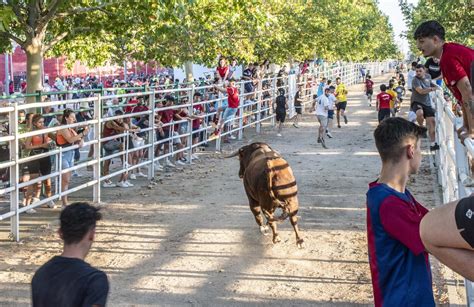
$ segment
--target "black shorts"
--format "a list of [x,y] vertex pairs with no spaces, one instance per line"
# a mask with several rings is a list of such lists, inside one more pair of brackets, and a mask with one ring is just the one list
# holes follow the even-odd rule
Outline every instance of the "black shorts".
[[373,89],[369,89],[371,90],[366,90],[366,95],[368,96],[369,95],[373,95]]
[[163,140],[169,138],[170,136],[170,130],[168,129],[163,129],[164,135],[163,133],[163,137],[157,129],[156,133],[156,137],[157,141]]
[[296,113],[301,115],[302,113],[302,106],[300,105],[301,106],[296,106],[295,104],[295,111]]
[[378,121],[379,123],[386,118],[389,118],[391,114],[391,109],[380,109],[378,112]]
[[342,110],[340,109],[346,110],[347,102],[348,101],[342,101],[344,102],[340,102],[336,104],[337,111],[338,110]]
[[414,101],[416,102],[412,102],[411,106],[411,110],[416,113],[418,111],[416,110],[422,109],[423,111],[423,116],[425,119],[429,117],[435,117],[435,111],[431,106],[427,106],[421,103]]
[[286,116],[286,112],[281,112],[277,111],[276,114],[276,120],[279,122],[284,123]]
[[254,86],[252,82],[251,81],[247,81],[244,86],[245,93],[252,93],[254,90]]
[[461,235],[468,244],[474,249],[474,195],[466,198],[461,199],[458,203],[455,210],[455,219],[457,227]]

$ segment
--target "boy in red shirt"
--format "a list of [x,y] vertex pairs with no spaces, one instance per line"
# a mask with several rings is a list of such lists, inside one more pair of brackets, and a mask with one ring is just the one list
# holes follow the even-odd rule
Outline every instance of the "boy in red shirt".
[[380,87],[381,93],[378,94],[376,98],[376,109],[378,112],[378,121],[379,123],[386,118],[389,118],[391,114],[390,109],[390,102],[392,98],[392,96],[387,93],[386,92],[387,88],[385,84],[382,84]]
[[373,87],[374,83],[371,79],[371,76],[369,75],[366,76],[365,85],[366,95],[368,100],[368,104],[369,108],[371,106],[373,91]]
[[414,34],[418,49],[422,52],[425,57],[434,57],[440,60],[439,64],[444,81],[446,85],[462,106],[464,127],[457,131],[462,141],[468,137],[474,137],[474,96],[472,92],[472,77],[470,73],[474,60],[474,50],[468,47],[455,43],[445,43],[445,30],[441,24],[434,20],[430,20],[422,23],[418,26]]
[[[218,136],[224,125],[225,124],[230,122],[236,114],[238,110],[239,104],[239,92],[235,85],[235,79],[231,79],[227,87],[225,88],[214,85],[214,88],[223,93],[228,95],[227,100],[228,98],[228,106],[225,110],[214,134]],[[227,142],[227,137],[225,137],[224,142]]]

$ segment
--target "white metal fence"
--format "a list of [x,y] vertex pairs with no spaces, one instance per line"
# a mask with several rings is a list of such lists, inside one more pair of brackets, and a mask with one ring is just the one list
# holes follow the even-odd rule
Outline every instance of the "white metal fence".
[[[474,144],[473,140],[469,138],[465,140],[463,146],[458,137],[456,130],[462,126],[463,122],[462,117],[456,116],[452,104],[444,99],[442,91],[438,90],[434,96],[434,100],[437,111],[436,116],[436,135],[437,141],[440,146],[436,159],[438,170],[438,181],[442,189],[443,203],[447,203],[470,195],[474,192],[474,186],[471,171],[469,165],[469,159],[474,158]],[[472,281],[465,280],[467,299],[467,306],[474,306],[474,290]]]
[[[191,163],[193,150],[197,147],[210,142],[209,138],[214,131],[213,118],[225,98],[222,94],[216,95],[212,92],[212,86],[196,86],[192,85],[184,88],[160,89],[149,89],[138,92],[116,95],[97,95],[85,98],[33,103],[28,104],[15,102],[0,107],[0,118],[3,122],[4,133],[0,138],[0,144],[7,156],[0,160],[1,181],[0,194],[7,206],[0,210],[0,220],[10,220],[11,238],[19,241],[20,235],[19,231],[20,215],[27,211],[83,189],[92,187],[92,201],[97,203],[101,201],[101,183],[115,176],[122,175],[141,168],[147,168],[147,179],[153,179],[155,172],[155,162],[182,154],[186,155],[187,163]],[[274,76],[255,82],[255,90],[251,93],[246,92],[244,82],[238,82],[240,102],[237,115],[226,122],[227,130],[223,131],[215,141],[216,150],[220,150],[223,137],[236,133],[238,139],[242,139],[244,128],[255,127],[257,134],[265,121],[275,122],[272,106],[279,88],[284,88],[290,107],[290,118],[294,110],[294,97],[298,87],[302,86],[303,98],[310,103],[316,92],[320,77],[326,77],[333,80],[337,77],[341,77],[343,83],[349,86],[362,81],[360,69],[363,65],[373,77],[389,70],[389,62],[376,63],[352,63],[334,67],[325,66],[313,68],[311,73],[278,77]],[[90,157],[80,160],[72,167],[63,170],[61,160],[64,154],[79,148],[78,143],[65,147],[56,147],[34,155],[19,155],[25,152],[23,144],[27,138],[51,133],[70,128],[77,129],[88,125],[91,131],[89,139],[84,142],[83,147],[91,149]],[[40,114],[44,107],[52,107],[59,109],[69,107],[75,108],[75,112],[79,112],[78,107],[92,115],[90,119],[80,122],[35,130],[20,131],[19,113],[34,110]],[[104,126],[108,121],[123,119],[136,123],[140,120],[148,123],[140,128],[141,141],[131,146],[133,133],[128,130],[107,137],[103,136]],[[39,184],[48,178],[52,180],[53,195],[23,206],[21,202],[22,190],[33,184]],[[190,116],[185,119],[164,124],[163,128],[168,128],[170,137],[156,138],[159,128],[154,118],[160,111],[171,110],[186,110]],[[51,173],[34,178],[26,177],[22,170],[24,165],[42,158],[51,158],[53,162]],[[62,190],[62,176],[67,173],[85,169],[92,174],[92,179],[88,179],[80,183],[76,182],[66,189]],[[107,116],[109,109],[129,107],[132,96],[142,100],[146,107],[135,113],[114,114]],[[104,161],[120,158],[120,167],[104,173]],[[120,150],[104,152],[104,144],[112,140],[119,140],[122,145]],[[173,95],[179,98],[178,104],[167,106],[160,105],[165,95]],[[139,161],[135,164],[130,161],[131,153],[141,152]],[[156,155],[156,148],[166,144],[169,152]],[[200,114],[195,114],[195,105],[202,105],[204,112]],[[194,101],[194,95],[199,92],[204,95],[202,101]],[[193,129],[193,120],[202,120],[198,129]],[[120,103],[116,105],[109,105],[112,99],[118,99]],[[174,146],[179,142],[182,146]]]

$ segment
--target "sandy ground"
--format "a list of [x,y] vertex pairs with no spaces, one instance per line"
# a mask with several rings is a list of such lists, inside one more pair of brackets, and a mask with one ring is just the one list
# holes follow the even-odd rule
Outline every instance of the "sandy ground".
[[[349,124],[333,131],[334,139],[326,140],[330,149],[324,150],[316,141],[316,124],[314,116],[306,114],[299,130],[287,124],[282,137],[276,137],[276,132],[267,126],[259,136],[247,130],[245,139],[226,146],[224,150],[229,152],[251,141],[264,141],[283,154],[292,167],[298,182],[300,206],[300,225],[305,239],[306,249],[297,249],[293,231],[288,221],[279,225],[282,242],[275,245],[271,243],[271,237],[261,235],[250,211],[241,181],[238,177],[238,160],[222,158],[210,151],[201,154],[201,160],[194,165],[157,176],[158,184],[147,187],[149,181],[137,179],[135,188],[103,190],[103,220],[98,227],[97,239],[87,259],[93,265],[105,271],[110,281],[109,306],[171,305],[190,306],[371,306],[373,301],[367,253],[365,195],[368,183],[376,179],[381,165],[371,136],[377,120],[374,108],[369,108],[362,96],[362,86],[352,86],[350,90],[348,108]],[[35,270],[52,256],[59,253],[61,245],[56,234],[58,210],[40,209],[38,213],[22,217],[22,244],[7,242],[8,223],[0,223],[0,305],[24,306],[30,303],[29,283]],[[426,150],[421,170],[409,187],[419,201],[431,206],[438,202],[433,193],[434,179]],[[434,262],[435,296],[439,303],[447,303],[448,284],[459,285],[459,278],[445,279],[440,265]],[[77,193],[76,198],[90,198],[91,190]],[[378,89],[378,82],[388,80],[388,75],[375,80]],[[456,288],[462,296],[462,284]]]

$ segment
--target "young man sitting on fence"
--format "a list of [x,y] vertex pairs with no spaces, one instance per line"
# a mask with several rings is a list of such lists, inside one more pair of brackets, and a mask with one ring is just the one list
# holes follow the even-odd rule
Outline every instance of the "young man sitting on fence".
[[52,258],[38,269],[34,275],[31,284],[32,306],[105,306],[109,289],[108,279],[105,273],[91,266],[84,261],[88,254],[95,239],[96,229],[96,224],[102,217],[98,209],[86,203],[76,202],[67,207],[61,212],[59,234],[64,243],[62,254]]
[[421,139],[427,129],[399,117],[391,117],[382,121],[374,132],[376,146],[382,161],[382,168],[379,179],[369,184],[369,189],[367,193],[367,229],[369,260],[374,294],[375,306],[435,306],[432,288],[432,279],[428,257],[420,235],[420,222],[428,210],[420,204],[416,200],[406,188],[409,176],[418,172],[422,160]]
[[[227,98],[228,102],[228,106],[224,112],[222,117],[214,134],[216,138],[220,133],[225,124],[231,125],[230,121],[233,119],[237,112],[239,105],[239,92],[235,85],[235,80],[231,79],[228,84],[226,88],[221,87],[214,85],[214,88],[223,93],[228,95]],[[224,142],[228,142],[227,135],[224,139]]]
[[471,69],[474,62],[474,51],[472,48],[455,43],[445,43],[445,29],[438,21],[430,20],[420,24],[415,31],[414,36],[418,48],[426,58],[431,56],[440,60],[439,64],[445,85],[449,88],[451,92],[462,105],[464,127],[458,130],[459,137],[463,140],[468,137],[474,138],[474,95],[472,90],[473,86],[473,77],[471,74]]

